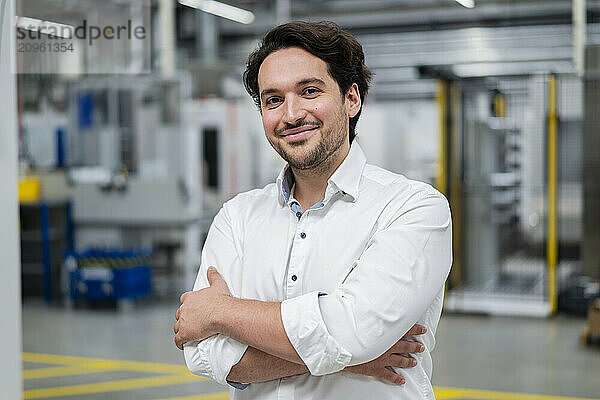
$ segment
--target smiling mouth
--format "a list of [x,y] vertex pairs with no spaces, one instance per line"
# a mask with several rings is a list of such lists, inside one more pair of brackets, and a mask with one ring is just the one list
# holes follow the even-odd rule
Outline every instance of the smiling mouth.
[[282,137],[286,137],[299,136],[306,133],[307,132],[312,131],[318,128],[319,128],[319,126],[313,125],[305,125],[299,127],[285,130],[284,132],[279,135]]
[[303,142],[309,138],[313,133],[313,131],[317,130],[320,126],[311,125],[309,126],[303,126],[296,128],[289,129],[283,132],[280,136],[283,140],[289,143],[299,143]]

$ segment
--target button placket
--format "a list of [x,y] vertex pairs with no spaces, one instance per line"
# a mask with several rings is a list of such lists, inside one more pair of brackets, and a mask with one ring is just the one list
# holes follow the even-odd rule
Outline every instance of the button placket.
[[277,394],[277,400],[294,400],[294,394],[295,386],[293,382],[288,379],[284,378],[280,378],[279,383]]
[[307,236],[305,231],[307,227],[306,213],[303,213],[301,219],[297,221],[296,229],[293,241],[291,254],[290,255],[290,261],[287,273],[286,289],[287,293],[287,298],[292,298],[301,295],[300,272],[297,268],[305,258],[306,246],[304,243]]

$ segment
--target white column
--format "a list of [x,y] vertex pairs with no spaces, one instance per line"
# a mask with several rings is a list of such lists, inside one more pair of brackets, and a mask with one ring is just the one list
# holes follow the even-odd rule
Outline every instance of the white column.
[[162,76],[166,78],[174,77],[176,65],[175,30],[175,0],[160,0],[159,5],[159,47],[160,71]]
[[573,0],[572,11],[573,41],[573,61],[575,70],[579,76],[583,76],[584,68],[584,57],[586,42],[586,0]]
[[187,107],[184,106],[181,118],[183,122],[181,131],[182,137],[181,143],[182,147],[181,151],[183,162],[183,174],[189,197],[188,207],[186,216],[190,221],[186,223],[183,242],[183,267],[184,277],[183,290],[190,290],[194,283],[201,257],[200,240],[202,231],[198,221],[203,212],[203,202],[202,189],[204,185],[202,168],[203,156],[201,149],[203,148],[202,136],[198,124],[193,122],[196,110],[190,101]]
[[22,399],[22,362],[21,357],[22,345],[20,275],[20,249],[18,225],[18,208],[17,185],[18,170],[17,161],[17,116],[15,74],[13,74],[15,63],[15,30],[12,23],[15,13],[14,0],[0,1],[0,80],[0,121],[2,121],[0,129],[0,185],[1,189],[0,206],[0,296],[2,327],[0,331],[0,389],[2,399]]

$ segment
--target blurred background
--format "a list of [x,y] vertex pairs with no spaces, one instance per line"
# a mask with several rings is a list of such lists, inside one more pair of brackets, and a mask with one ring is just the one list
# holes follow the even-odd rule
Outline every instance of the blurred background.
[[290,20],[332,20],[354,34],[365,50],[367,65],[376,75],[357,127],[358,139],[371,163],[433,185],[448,197],[453,215],[454,260],[438,334],[433,381],[438,398],[551,400],[600,397],[600,292],[600,1],[594,0],[151,0],[3,0],[0,4],[2,74],[0,108],[2,139],[0,172],[6,191],[1,200],[3,229],[0,244],[9,266],[0,276],[13,303],[2,314],[23,328],[1,338],[14,361],[2,368],[13,388],[7,398],[148,399],[227,399],[226,388],[187,373],[182,356],[172,343],[172,327],[180,293],[192,287],[207,229],[222,203],[240,192],[272,183],[284,164],[265,139],[259,113],[243,87],[241,78],[247,56],[271,27]]

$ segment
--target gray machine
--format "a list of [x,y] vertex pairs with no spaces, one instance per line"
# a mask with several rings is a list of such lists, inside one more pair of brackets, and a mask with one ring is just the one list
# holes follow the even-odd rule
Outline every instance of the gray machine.
[[[548,92],[549,75],[541,74],[520,77],[469,81],[462,82],[462,183],[460,188],[462,201],[462,219],[454,222],[460,226],[460,232],[462,271],[459,284],[449,290],[445,305],[446,309],[464,312],[480,312],[493,314],[545,316],[552,312],[550,286],[547,256],[548,220],[547,154]],[[558,284],[579,267],[578,250],[582,240],[582,215],[581,148],[583,108],[581,80],[573,75],[557,76],[557,93],[559,118],[558,131],[557,239],[562,253],[557,270]],[[507,112],[503,116],[494,115],[492,101],[494,90],[503,95]]]
[[181,242],[184,288],[193,280],[200,255],[201,235],[207,224],[203,207],[203,167],[202,138],[199,134],[181,129],[180,114],[179,82],[139,77],[113,78],[94,77],[72,84],[70,91],[69,159],[77,247],[93,246],[150,247],[164,238]]

